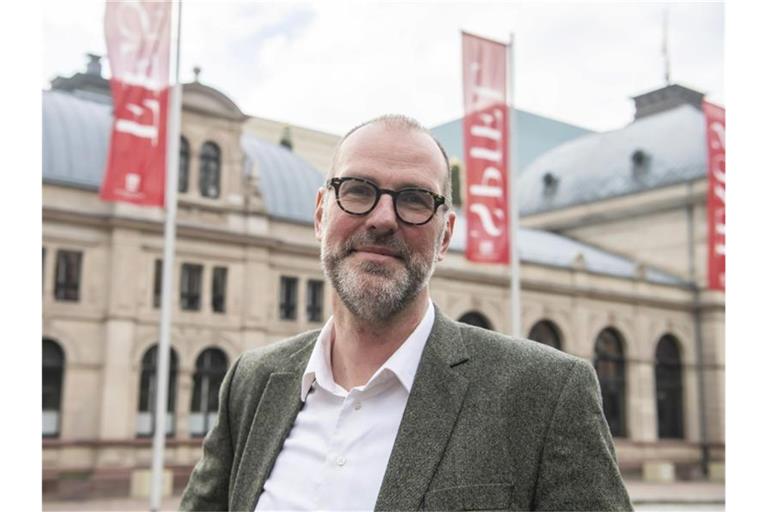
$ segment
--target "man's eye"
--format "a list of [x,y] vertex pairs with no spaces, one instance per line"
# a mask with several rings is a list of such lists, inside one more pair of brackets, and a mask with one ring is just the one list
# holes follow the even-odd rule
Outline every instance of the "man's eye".
[[399,197],[400,202],[405,206],[424,208],[430,208],[432,201],[431,195],[425,192],[419,191],[406,191],[401,193]]
[[368,186],[360,184],[354,184],[346,187],[345,192],[346,194],[360,196],[369,196],[373,194],[373,189]]

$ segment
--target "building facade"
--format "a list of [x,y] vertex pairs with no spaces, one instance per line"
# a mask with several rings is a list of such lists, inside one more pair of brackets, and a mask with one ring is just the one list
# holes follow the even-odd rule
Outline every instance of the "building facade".
[[[104,168],[112,118],[108,86],[94,58],[87,72],[55,80],[43,96],[43,250],[43,487],[45,496],[121,495],[146,493],[151,455],[164,215],[160,209],[99,201],[98,190]],[[339,137],[246,115],[225,95],[197,81],[184,85],[173,306],[172,348],[166,457],[168,490],[180,491],[199,456],[202,438],[216,419],[218,387],[227,368],[242,351],[262,346],[308,329],[320,328],[330,314],[330,288],[324,281],[311,222],[314,202]],[[722,299],[694,289],[677,261],[655,260],[639,234],[635,245],[617,238],[614,247],[580,204],[563,209],[538,210],[525,214],[520,235],[523,333],[593,362],[600,376],[606,414],[615,437],[621,468],[628,476],[658,462],[673,464],[680,476],[699,468],[705,438],[710,462],[723,462],[722,418]],[[450,317],[509,333],[509,276],[506,267],[468,263],[463,257],[463,216],[460,209],[456,235],[446,260],[438,266],[430,286],[434,302]],[[658,212],[652,200],[666,188],[633,193],[638,205],[648,203],[649,223]],[[706,422],[700,421],[701,361],[696,354],[704,340]],[[630,214],[612,229],[624,237],[639,214]],[[694,233],[701,237],[701,198],[694,209]],[[613,197],[593,201],[594,208],[612,206]]]

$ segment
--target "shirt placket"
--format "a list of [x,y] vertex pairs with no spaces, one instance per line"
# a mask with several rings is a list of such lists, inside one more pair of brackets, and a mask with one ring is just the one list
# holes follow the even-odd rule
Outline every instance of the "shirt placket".
[[344,474],[349,461],[349,457],[346,440],[350,434],[349,429],[349,413],[354,410],[352,404],[354,400],[352,393],[347,393],[346,396],[341,396],[336,393],[331,393],[338,402],[336,407],[335,418],[329,418],[329,423],[333,425],[328,437],[325,458],[317,478],[314,482],[314,500],[317,510],[332,510],[337,509],[345,504],[336,502],[337,497],[345,495],[340,487],[344,485]]

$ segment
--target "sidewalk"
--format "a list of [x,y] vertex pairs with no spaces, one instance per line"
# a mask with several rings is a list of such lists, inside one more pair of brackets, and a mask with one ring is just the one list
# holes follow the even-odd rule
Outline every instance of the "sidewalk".
[[657,483],[629,480],[625,482],[633,504],[651,503],[655,504],[668,503],[702,503],[725,504],[725,484],[721,482],[699,481],[681,481],[670,483]]
[[[627,481],[626,485],[634,505],[640,505],[643,510],[650,510],[646,505],[723,505],[725,501],[725,488],[723,483],[705,481],[665,483],[652,483],[640,481]],[[114,498],[82,501],[43,501],[43,510],[50,511],[136,511],[149,509],[148,499],[128,498]],[[178,510],[180,496],[174,496],[163,499],[162,510],[173,511]],[[706,510],[721,510],[721,507],[706,507]],[[665,506],[658,510],[668,510]]]

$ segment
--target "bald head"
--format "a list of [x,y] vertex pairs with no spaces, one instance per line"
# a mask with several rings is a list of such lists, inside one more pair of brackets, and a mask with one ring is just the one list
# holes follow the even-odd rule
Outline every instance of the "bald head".
[[370,125],[383,125],[386,129],[399,130],[405,132],[412,132],[425,134],[432,140],[439,150],[445,164],[444,169],[445,173],[445,177],[443,181],[442,193],[446,198],[446,204],[449,209],[452,205],[451,174],[449,162],[447,155],[444,149],[437,139],[433,136],[429,130],[414,119],[403,115],[395,114],[387,114],[367,121],[349,130],[341,139],[337,145],[333,155],[332,163],[327,175],[328,179],[335,177],[338,170],[337,168],[342,148],[349,137],[359,130]]

